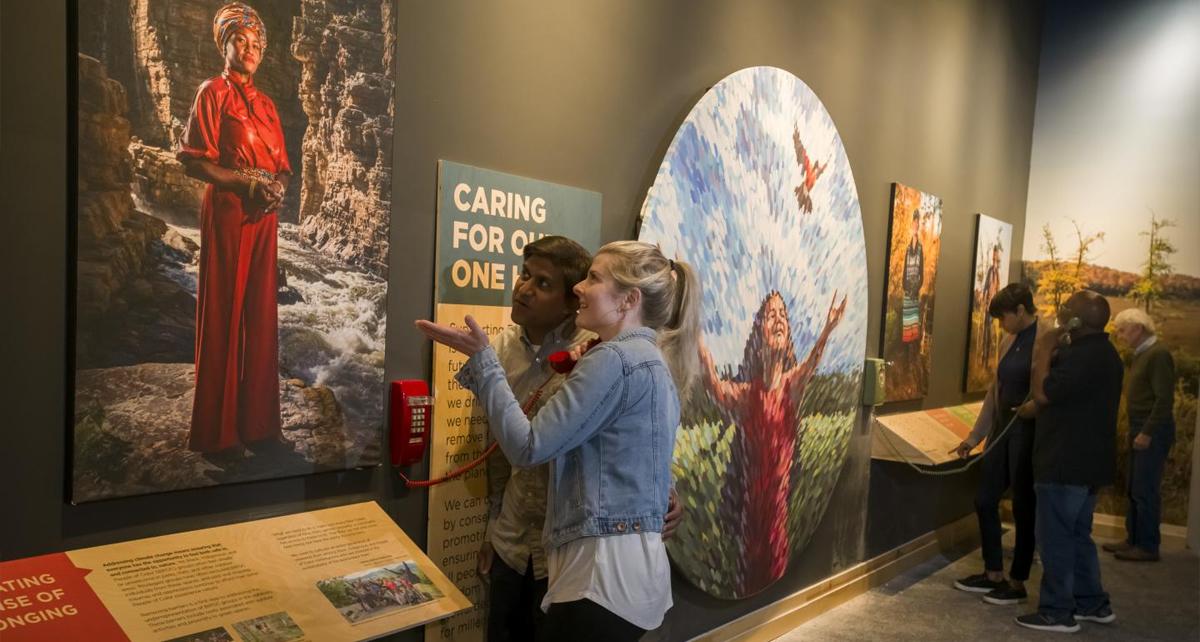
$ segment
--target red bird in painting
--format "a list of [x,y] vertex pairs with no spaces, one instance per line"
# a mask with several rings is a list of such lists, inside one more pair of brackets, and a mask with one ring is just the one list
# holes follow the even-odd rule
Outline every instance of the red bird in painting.
[[827,163],[813,163],[810,159],[800,138],[799,129],[794,129],[793,141],[798,164],[803,168],[805,181],[794,189],[799,207],[805,213],[812,213],[813,205],[810,195],[811,190],[818,178],[827,167]]

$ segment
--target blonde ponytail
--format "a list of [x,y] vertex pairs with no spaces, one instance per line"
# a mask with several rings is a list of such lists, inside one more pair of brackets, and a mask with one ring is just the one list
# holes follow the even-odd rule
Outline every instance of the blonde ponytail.
[[681,402],[686,402],[692,388],[691,384],[699,369],[698,347],[700,286],[694,268],[685,262],[666,259],[657,246],[637,241],[620,241],[607,244],[596,255],[606,254],[614,259],[610,264],[611,275],[618,286],[625,290],[636,288],[642,293],[642,321],[658,333],[658,344],[671,375],[677,387]]
[[658,343],[678,388],[681,403],[686,403],[693,387],[692,382],[699,372],[699,353],[698,349],[700,286],[695,270],[687,262],[675,261],[671,264],[676,274],[676,283],[672,317],[666,326],[659,330]]

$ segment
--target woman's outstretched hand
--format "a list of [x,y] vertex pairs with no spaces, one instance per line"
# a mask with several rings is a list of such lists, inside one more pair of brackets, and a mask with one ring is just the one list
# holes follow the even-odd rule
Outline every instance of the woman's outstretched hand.
[[843,295],[840,305],[837,302],[838,292],[835,291],[833,295],[827,315],[825,327],[826,332],[831,332],[839,324],[843,317],[846,309],[847,299],[846,295]]
[[427,320],[415,320],[415,325],[427,338],[447,346],[470,357],[489,346],[489,338],[472,316],[468,315],[464,318],[468,329],[455,328],[447,325],[435,323]]
[[676,491],[673,486],[669,491],[668,509],[664,517],[664,525],[661,534],[661,538],[665,540],[669,539],[678,527],[684,512],[683,506],[679,499]]
[[697,337],[697,348],[701,365],[706,370],[711,370],[715,373],[715,362],[710,351],[706,348],[702,335]]

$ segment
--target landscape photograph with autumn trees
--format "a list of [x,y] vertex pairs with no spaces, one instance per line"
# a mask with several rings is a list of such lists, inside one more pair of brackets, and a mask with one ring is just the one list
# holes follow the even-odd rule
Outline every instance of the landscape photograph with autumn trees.
[[[1049,224],[1042,225],[1040,245],[1025,252],[1040,259],[1024,261],[1024,280],[1035,290],[1035,301],[1041,315],[1051,315],[1075,291],[1085,288],[1097,291],[1109,300],[1114,318],[1120,311],[1136,306],[1146,311],[1155,321],[1158,335],[1170,348],[1175,361],[1177,376],[1175,403],[1176,440],[1165,468],[1162,482],[1163,522],[1178,525],[1186,525],[1193,447],[1195,436],[1198,386],[1200,381],[1200,277],[1174,272],[1173,257],[1178,250],[1176,242],[1184,234],[1195,234],[1194,230],[1181,229],[1178,222],[1150,212],[1145,227],[1137,238],[1119,239],[1121,244],[1135,244],[1143,249],[1143,261],[1138,272],[1117,270],[1097,263],[1107,240],[1104,232],[1092,229],[1086,222],[1072,220],[1073,235],[1056,237]],[[1125,514],[1129,448],[1128,425],[1123,397],[1118,426],[1118,478],[1115,485],[1102,491],[1096,511],[1116,515]],[[1132,357],[1132,349],[1114,341],[1127,365]]]

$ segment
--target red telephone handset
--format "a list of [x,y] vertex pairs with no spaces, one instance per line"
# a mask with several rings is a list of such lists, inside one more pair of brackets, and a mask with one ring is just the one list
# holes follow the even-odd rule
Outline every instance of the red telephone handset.
[[391,438],[390,443],[391,461],[394,466],[408,465],[420,462],[423,458],[429,434],[433,401],[427,382],[420,380],[401,380],[391,382]]
[[[569,374],[573,369],[577,363],[568,351],[561,351],[550,354],[547,359],[551,368],[558,374]],[[585,346],[581,355],[592,348],[599,343],[599,339],[591,339]]]

